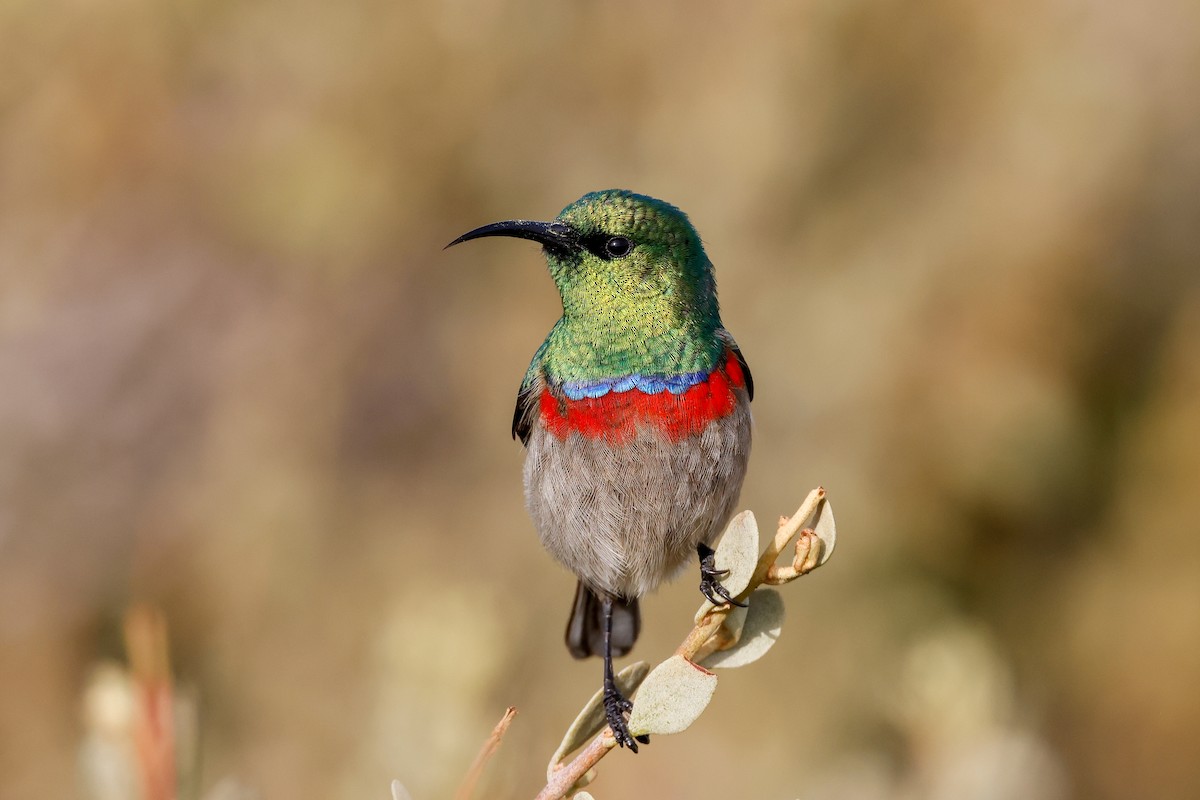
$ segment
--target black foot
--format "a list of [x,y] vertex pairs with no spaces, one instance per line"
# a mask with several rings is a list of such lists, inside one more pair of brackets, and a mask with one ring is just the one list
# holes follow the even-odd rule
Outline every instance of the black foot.
[[701,581],[699,585],[700,590],[707,600],[716,606],[726,603],[747,608],[748,604],[735,600],[719,580],[729,575],[728,570],[716,570],[714,561],[715,551],[703,543],[699,543],[696,548],[700,561]]
[[[603,701],[605,709],[606,720],[613,733],[616,742],[623,747],[627,747],[634,753],[638,752],[637,744],[629,732],[625,718],[625,714],[632,710],[632,702],[625,698],[615,686],[605,684]],[[648,736],[636,738],[643,743],[648,743]]]

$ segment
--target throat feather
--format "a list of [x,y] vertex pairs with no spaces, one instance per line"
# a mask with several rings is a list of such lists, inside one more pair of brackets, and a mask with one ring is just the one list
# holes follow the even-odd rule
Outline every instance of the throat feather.
[[725,417],[734,411],[738,402],[737,390],[746,387],[745,376],[736,357],[730,350],[720,365],[708,373],[687,373],[671,376],[652,376],[634,375],[612,380],[568,382],[554,389],[547,387],[541,395],[539,411],[542,423],[558,438],[565,439],[574,432],[588,438],[603,438],[614,443],[630,441],[642,427],[656,430],[671,441],[678,441],[701,433],[710,422]]

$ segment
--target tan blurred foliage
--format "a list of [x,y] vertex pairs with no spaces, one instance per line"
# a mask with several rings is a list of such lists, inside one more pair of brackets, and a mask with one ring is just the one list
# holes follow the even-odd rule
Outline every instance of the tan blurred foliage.
[[[520,242],[440,251],[459,232],[500,218],[549,217],[585,191],[619,185],[666,198],[690,212],[717,263],[725,316],[755,370],[757,439],[743,503],[764,518],[791,510],[812,484],[828,486],[842,532],[836,561],[788,591],[789,626],[769,659],[726,682],[693,730],[607,762],[596,797],[744,796],[770,798],[1185,798],[1200,794],[1200,188],[1200,6],[1193,1],[688,3],[567,2],[281,3],[8,0],[0,11],[0,797],[78,797],[83,691],[95,663],[120,654],[120,615],[131,602],[153,603],[169,620],[173,668],[199,699],[202,787],[233,779],[271,798],[382,798],[398,776],[418,800],[448,796],[505,705],[522,709],[488,775],[491,797],[530,797],[565,724],[599,683],[599,664],[571,662],[560,642],[573,580],[542,553],[522,508],[518,448],[507,436],[516,383],[558,310],[536,249]],[[689,576],[649,600],[640,657],[656,660],[674,647],[699,599]],[[776,729],[758,718],[770,686],[817,681],[822,689]]]

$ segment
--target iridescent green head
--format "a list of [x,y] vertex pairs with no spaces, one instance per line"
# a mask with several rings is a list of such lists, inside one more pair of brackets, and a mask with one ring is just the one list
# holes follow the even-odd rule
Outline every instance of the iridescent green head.
[[609,376],[637,372],[665,373],[711,368],[722,349],[715,333],[721,326],[712,267],[695,230],[684,213],[668,203],[624,190],[608,190],[589,193],[565,208],[553,222],[514,220],[484,226],[461,236],[451,244],[487,236],[512,236],[541,242],[549,269],[562,297],[563,317],[546,342],[542,353],[552,373],[567,378]]
[[575,233],[575,247],[545,249],[550,272],[562,295],[565,315],[596,312],[611,304],[643,306],[649,299],[658,298],[652,313],[669,319],[716,312],[716,299],[712,268],[696,231],[682,211],[665,202],[626,191],[612,190],[590,193],[565,208],[556,219]]

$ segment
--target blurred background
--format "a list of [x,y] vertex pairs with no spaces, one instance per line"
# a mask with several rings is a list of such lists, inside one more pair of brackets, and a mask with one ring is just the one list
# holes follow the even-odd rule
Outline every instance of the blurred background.
[[[139,797],[93,758],[108,718],[84,699],[126,659],[121,620],[134,603],[160,610],[178,689],[192,700],[196,741],[184,797],[383,798],[396,777],[420,800],[448,797],[507,704],[521,709],[485,780],[487,797],[532,797],[564,727],[599,684],[600,663],[572,661],[560,641],[575,581],[542,552],[521,503],[521,448],[508,437],[516,385],[560,308],[536,246],[501,240],[441,251],[460,232],[501,218],[549,218],[586,191],[621,186],[667,199],[690,213],[716,263],[725,320],[754,367],[756,444],[742,501],[769,529],[817,484],[827,487],[839,521],[839,550],[827,567],[784,590],[789,616],[780,644],[759,664],[725,674],[712,706],[691,731],[602,763],[597,798],[715,796],[766,798],[1196,798],[1200,789],[1200,7],[1192,0],[1113,1],[644,3],[583,0],[299,3],[6,1],[0,11],[0,797]],[[690,573],[647,601],[638,658],[663,659],[685,633],[699,599]]]

